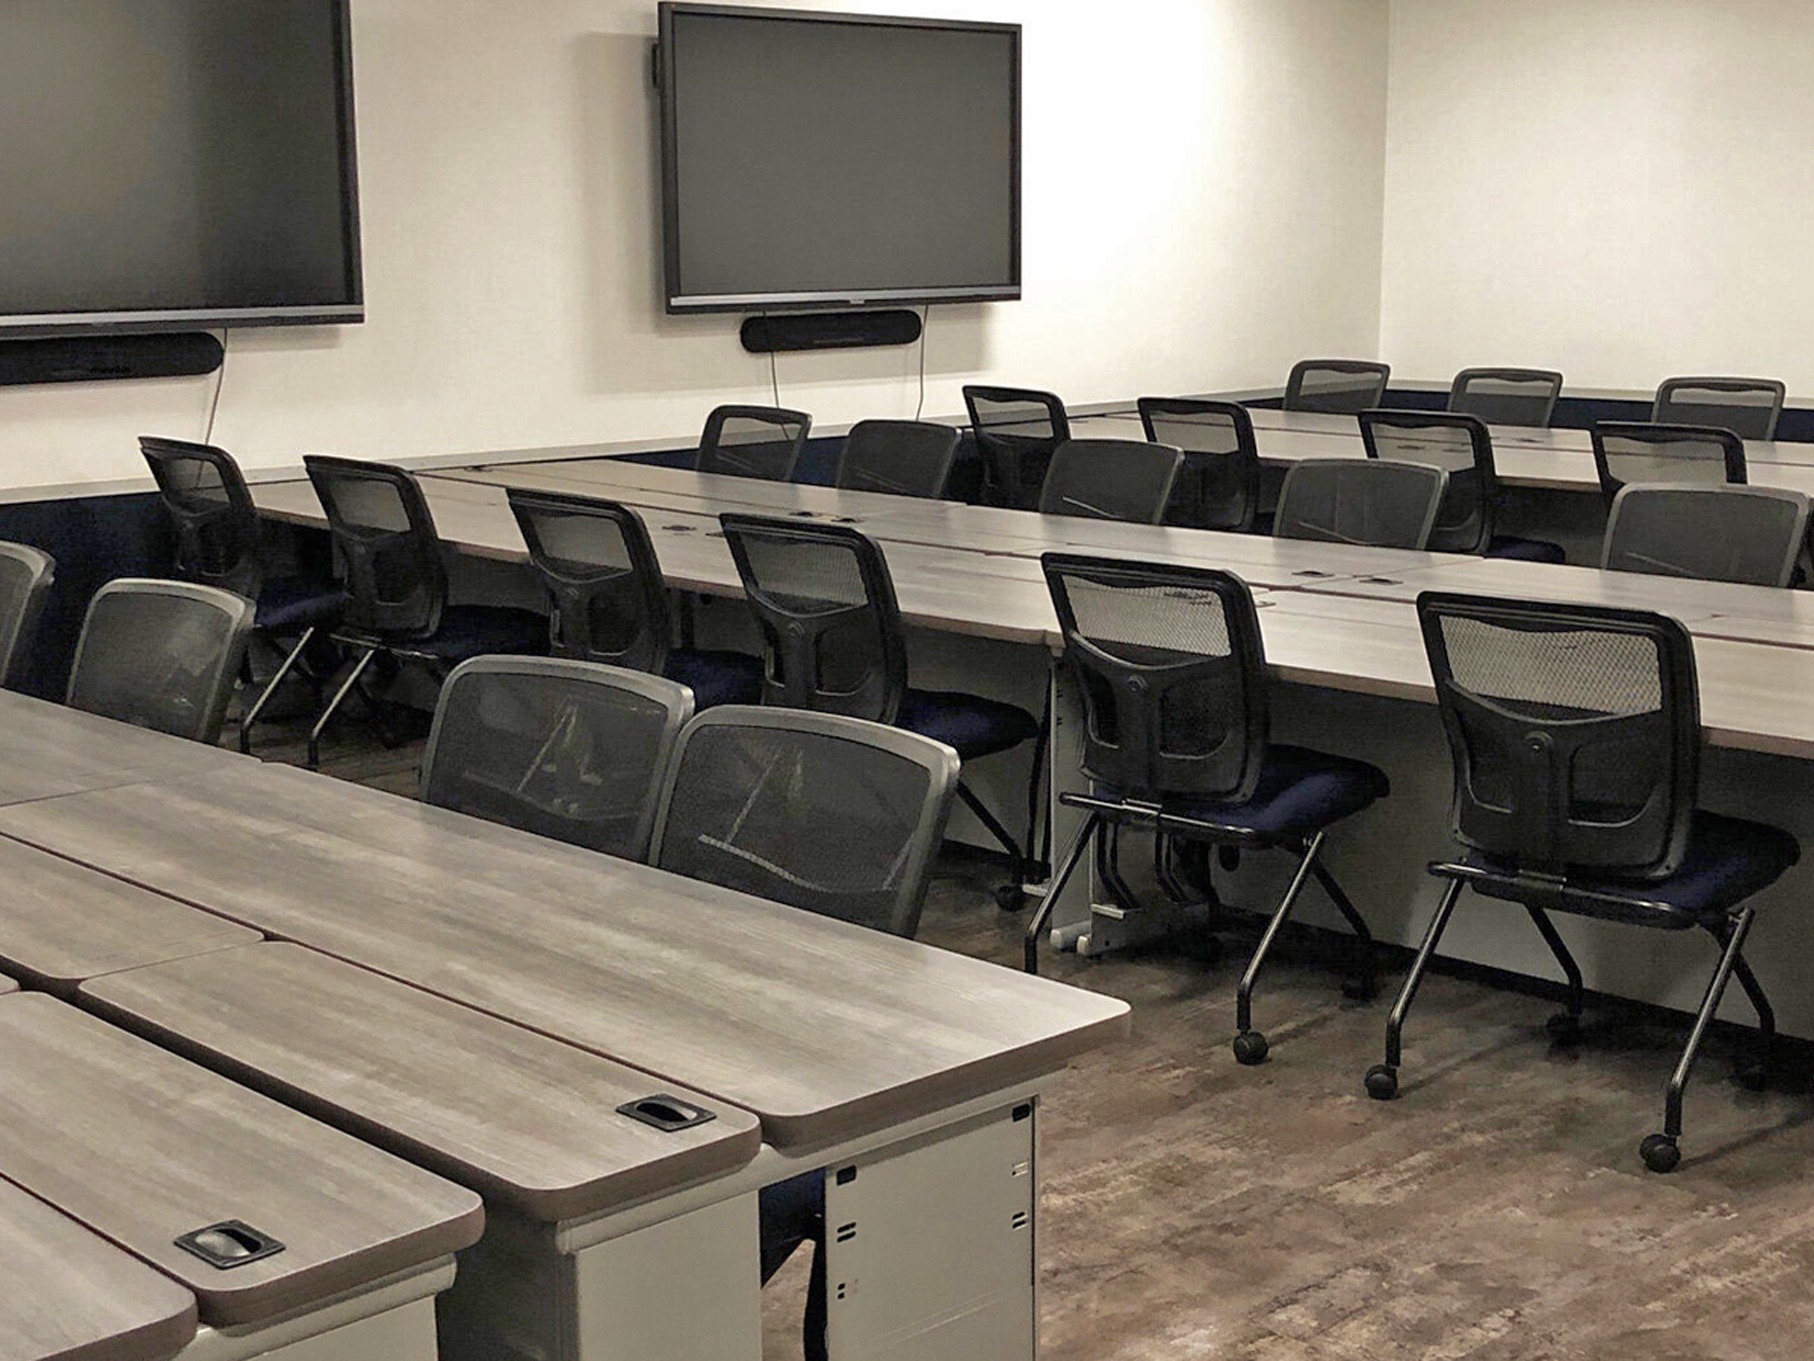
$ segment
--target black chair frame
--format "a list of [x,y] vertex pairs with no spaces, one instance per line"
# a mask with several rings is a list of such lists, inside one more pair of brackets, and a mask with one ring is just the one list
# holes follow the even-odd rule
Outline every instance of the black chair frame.
[[[1071,438],[1068,416],[1061,400],[1053,393],[1040,390],[966,384],[963,394],[982,473],[982,503],[1019,509],[1032,509],[1036,506],[1050,460],[1058,445]],[[1044,411],[1051,434],[1034,436],[993,433],[981,407],[987,404],[1006,406],[1037,406]]]

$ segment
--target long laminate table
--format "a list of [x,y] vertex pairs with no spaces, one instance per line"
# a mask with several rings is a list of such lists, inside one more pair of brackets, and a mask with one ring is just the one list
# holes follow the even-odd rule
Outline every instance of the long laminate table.
[[151,779],[179,777],[203,768],[224,770],[251,762],[250,758],[6,690],[0,690],[0,732],[4,746],[4,760],[0,760],[0,804],[23,802]]

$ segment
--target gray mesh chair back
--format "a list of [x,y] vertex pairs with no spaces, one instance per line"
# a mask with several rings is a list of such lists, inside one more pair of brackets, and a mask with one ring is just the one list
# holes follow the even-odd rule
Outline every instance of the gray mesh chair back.
[[194,583],[121,577],[101,587],[89,606],[73,661],[67,695],[68,706],[212,745],[217,741],[239,673],[255,611],[255,605],[234,593]]
[[653,544],[639,515],[626,505],[584,497],[511,488],[506,493],[534,566],[551,598],[551,643],[556,655],[661,674],[671,649],[672,625],[665,585]]
[[182,579],[218,587],[257,601],[263,582],[262,539],[258,514],[245,480],[235,461],[224,451],[209,445],[156,437],[140,437],[139,444],[178,536],[176,570]]
[[1597,470],[1604,495],[1610,501],[1623,486],[1634,483],[1692,483],[1706,485],[1744,484],[1748,481],[1743,443],[1733,432],[1720,428],[1634,423],[1599,422],[1593,427],[1592,440]]
[[1810,504],[1808,496],[1794,490],[1745,486],[1704,486],[1655,483],[1625,486],[1614,499],[1603,544],[1603,569],[1782,587],[1790,585],[1807,532]]
[[909,938],[917,933],[924,893],[958,782],[960,760],[949,746],[905,731],[844,716],[726,705],[697,716],[684,730],[663,794],[649,862],[669,871]]
[[851,427],[837,468],[836,485],[841,488],[938,499],[944,496],[961,434],[953,427],[929,422],[898,420],[865,420]]
[[1488,424],[1545,428],[1549,426],[1563,383],[1563,374],[1553,371],[1513,368],[1470,368],[1459,371],[1452,381],[1447,404],[1447,411],[1472,416]]
[[1181,449],[1185,457],[1162,523],[1205,529],[1244,532],[1252,529],[1260,500],[1260,467],[1251,418],[1246,409],[1238,404],[1211,400],[1142,397],[1137,403],[1147,440]]
[[1662,877],[1680,866],[1696,795],[1701,735],[1692,641],[1680,622],[1655,613],[1427,592],[1418,597],[1417,608],[1454,767],[1453,829],[1457,840],[1506,868],[1562,873],[1583,870],[1640,878]]
[[1236,576],[1219,570],[1154,563],[1122,562],[1069,554],[1044,554],[1041,561],[1064,637],[1063,662],[1076,680],[1084,709],[1082,768],[1091,779],[1129,798],[1159,801],[1170,795],[1236,801],[1252,795],[1266,751],[1268,715],[1266,676],[1259,626],[1250,591]]
[[1492,540],[1494,509],[1499,495],[1490,436],[1484,424],[1473,416],[1431,412],[1375,410],[1362,413],[1358,418],[1368,458],[1426,464],[1442,469],[1449,477],[1427,547],[1432,551],[1483,554]]
[[1180,450],[1160,444],[1114,439],[1074,439],[1063,442],[1053,454],[1037,507],[1041,513],[1147,524],[1161,524],[1185,457]]
[[1051,459],[1059,445],[1070,438],[1068,416],[1060,399],[1052,393],[1027,389],[966,385],[963,392],[982,470],[982,497],[986,504],[1032,510],[1037,504]]
[[1674,377],[1658,385],[1651,418],[1654,423],[1710,427],[1730,430],[1743,440],[1773,440],[1786,393],[1785,383],[1777,380],[1727,377]]
[[907,686],[907,662],[897,599],[882,551],[873,541],[850,527],[726,513],[719,519],[765,643],[764,699],[767,704],[846,715],[883,723],[895,721]]
[[1383,402],[1391,367],[1383,362],[1335,359],[1310,359],[1300,361],[1291,368],[1283,400],[1283,410],[1357,416],[1360,411],[1379,406]]
[[1384,547],[1419,549],[1427,547],[1446,488],[1448,474],[1427,463],[1404,463],[1372,459],[1318,459],[1297,461],[1286,473],[1277,508],[1274,537]]
[[693,713],[693,696],[685,686],[653,675],[571,659],[485,656],[457,666],[443,686],[423,763],[422,799],[426,802],[617,856],[640,860],[646,855],[659,795],[680,732]]
[[792,480],[812,423],[807,413],[769,407],[729,405],[716,408],[709,414],[701,438],[696,465],[697,471],[784,481]]
[[328,519],[332,538],[344,565],[348,598],[341,633],[357,637],[407,639],[428,637],[437,630],[447,597],[447,581],[441,546],[427,503],[413,475],[400,467],[311,454],[303,461]]
[[9,687],[35,641],[37,625],[54,579],[54,561],[49,554],[30,546],[0,541],[0,688]]

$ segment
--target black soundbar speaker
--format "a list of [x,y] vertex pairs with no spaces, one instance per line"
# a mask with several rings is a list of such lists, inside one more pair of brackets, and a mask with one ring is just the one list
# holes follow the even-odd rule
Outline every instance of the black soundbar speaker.
[[134,335],[65,337],[0,341],[0,386],[203,375],[215,371],[223,361],[223,344],[213,335],[202,331]]
[[921,333],[920,315],[908,308],[749,316],[742,324],[740,335],[743,347],[753,354],[835,348],[905,345],[919,340]]

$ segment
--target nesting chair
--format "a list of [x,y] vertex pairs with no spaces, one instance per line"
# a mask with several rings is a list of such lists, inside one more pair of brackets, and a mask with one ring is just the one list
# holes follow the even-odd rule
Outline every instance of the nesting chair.
[[1675,377],[1664,380],[1656,391],[1651,419],[1654,423],[1712,427],[1730,430],[1742,440],[1772,440],[1786,395],[1786,385],[1778,380],[1725,377]]
[[[239,740],[241,752],[250,752],[252,731],[282,682],[299,664],[320,630],[331,627],[340,619],[347,597],[337,581],[304,573],[276,574],[270,570],[258,514],[242,472],[229,453],[210,445],[157,437],[141,437],[139,443],[177,537],[176,572],[179,578],[232,591],[255,602],[254,635],[277,644],[283,660],[240,719]],[[309,672],[306,676],[320,701],[321,679]]]
[[695,465],[697,471],[781,481],[793,480],[811,425],[810,414],[773,407],[725,405],[711,411],[703,429]]
[[1451,413],[1470,415],[1490,425],[1548,428],[1563,384],[1563,374],[1555,371],[1514,368],[1470,368],[1459,371],[1452,380],[1446,408]]
[[1448,473],[1446,488],[1426,547],[1431,551],[1483,555],[1488,557],[1557,563],[1565,561],[1564,549],[1556,543],[1494,533],[1496,512],[1503,495],[1497,479],[1490,434],[1482,420],[1470,415],[1416,411],[1371,410],[1360,413],[1358,420],[1368,458],[1432,464]]
[[1025,966],[1036,973],[1038,941],[1054,904],[1092,840],[1102,858],[1104,837],[1124,825],[1150,828],[1156,835],[1243,849],[1284,849],[1298,858],[1297,870],[1266,926],[1238,987],[1234,1055],[1242,1064],[1258,1064],[1268,1055],[1268,1039],[1252,1025],[1251,997],[1266,956],[1311,876],[1316,878],[1356,934],[1359,959],[1343,991],[1369,997],[1374,987],[1371,936],[1361,916],[1320,857],[1328,829],[1388,794],[1387,776],[1366,762],[1269,741],[1269,681],[1252,593],[1238,577],[1219,570],[1048,553],[1041,560],[1064,636],[1063,663],[1075,677],[1084,704],[1083,771],[1092,784],[1089,794],[1060,794],[1084,818],[1059,860],[1025,940]]
[[1649,483],[1624,486],[1614,499],[1602,548],[1603,569],[1781,587],[1791,586],[1808,530],[1810,500],[1805,494],[1790,489],[1727,485],[1713,486]]
[[1422,549],[1428,545],[1446,490],[1449,474],[1431,463],[1362,459],[1302,459],[1288,469],[1280,493],[1273,529],[1274,537],[1379,547]]
[[1202,529],[1248,532],[1254,529],[1261,498],[1260,466],[1251,417],[1245,407],[1235,403],[1201,399],[1142,397],[1137,404],[1147,441],[1179,448],[1184,456],[1162,523]]
[[1707,812],[1697,807],[1701,735],[1693,644],[1679,621],[1648,612],[1425,592],[1416,603],[1455,773],[1451,831],[1465,854],[1429,868],[1446,885],[1388,1023],[1385,1060],[1365,1075],[1368,1094],[1388,1100],[1398,1091],[1403,1023],[1463,889],[1524,907],[1568,980],[1566,1009],[1550,1020],[1550,1034],[1565,1044],[1578,1036],[1584,989],[1581,972],[1547,914],[1556,911],[1668,930],[1706,929],[1722,952],[1666,1094],[1663,1130],[1642,1140],[1639,1154],[1651,1171],[1670,1172],[1679,1162],[1683,1094],[1703,1038],[1731,978],[1735,975],[1758,1013],[1761,1043],[1739,1072],[1748,1085],[1762,1086],[1775,1018],[1741,951],[1755,913],[1748,899],[1782,875],[1800,856],[1795,839],[1775,827]]
[[211,745],[218,741],[254,622],[255,606],[237,593],[188,582],[123,578],[106,583],[93,597],[84,620],[70,674],[66,702],[71,707]]
[[661,791],[680,732],[694,712],[693,696],[687,687],[654,675],[567,658],[488,656],[470,659],[454,669],[442,688],[421,772],[422,801],[623,858],[642,860],[647,851]]
[[[766,655],[763,695],[765,704],[851,716],[898,727],[949,745],[967,763],[1040,739],[1041,724],[1017,706],[973,694],[910,689],[904,633],[892,579],[879,546],[853,528],[726,513],[719,517],[748,600],[764,638]],[[956,794],[1014,860],[1016,878],[996,894],[1004,909],[1017,906],[1030,871],[1043,744],[1036,747],[1028,797],[1028,840],[1025,849],[965,783],[959,783]]]
[[840,488],[937,499],[944,498],[961,436],[956,428],[931,422],[875,419],[858,422],[848,433],[838,464],[835,485]]
[[1058,445],[1048,469],[1037,507],[1040,513],[1146,524],[1161,524],[1185,457],[1180,450],[1162,444],[1112,439],[1072,439]]
[[700,710],[728,703],[758,703],[762,693],[762,664],[758,657],[732,651],[674,647],[673,623],[662,571],[646,525],[634,510],[622,504],[576,496],[511,488],[506,495],[551,604],[549,623],[551,649],[556,655],[651,673],[687,686]]
[[9,688],[14,684],[36,638],[37,626],[54,579],[55,562],[50,555],[34,547],[10,542],[0,542],[0,688]]
[[1295,364],[1290,371],[1283,398],[1283,409],[1287,411],[1350,415],[1379,406],[1384,399],[1391,367],[1383,362],[1339,359],[1306,359]]
[[988,505],[1030,510],[1036,508],[1048,469],[1057,447],[1071,437],[1068,417],[1061,399],[1049,392],[1018,388],[966,385],[963,393],[982,472],[982,501]]
[[395,466],[311,454],[303,462],[325,512],[346,576],[346,607],[332,638],[355,654],[353,666],[320,713],[308,736],[308,767],[318,769],[320,737],[338,709],[376,659],[424,664],[440,679],[465,659],[488,654],[539,654],[547,651],[548,622],[533,611],[490,605],[450,604],[442,547],[426,500],[413,474]]
[[1711,485],[1747,483],[1747,470],[1743,443],[1735,433],[1722,428],[1629,422],[1599,422],[1593,428],[1591,436],[1598,477],[1608,505],[1626,484],[1654,482]]

